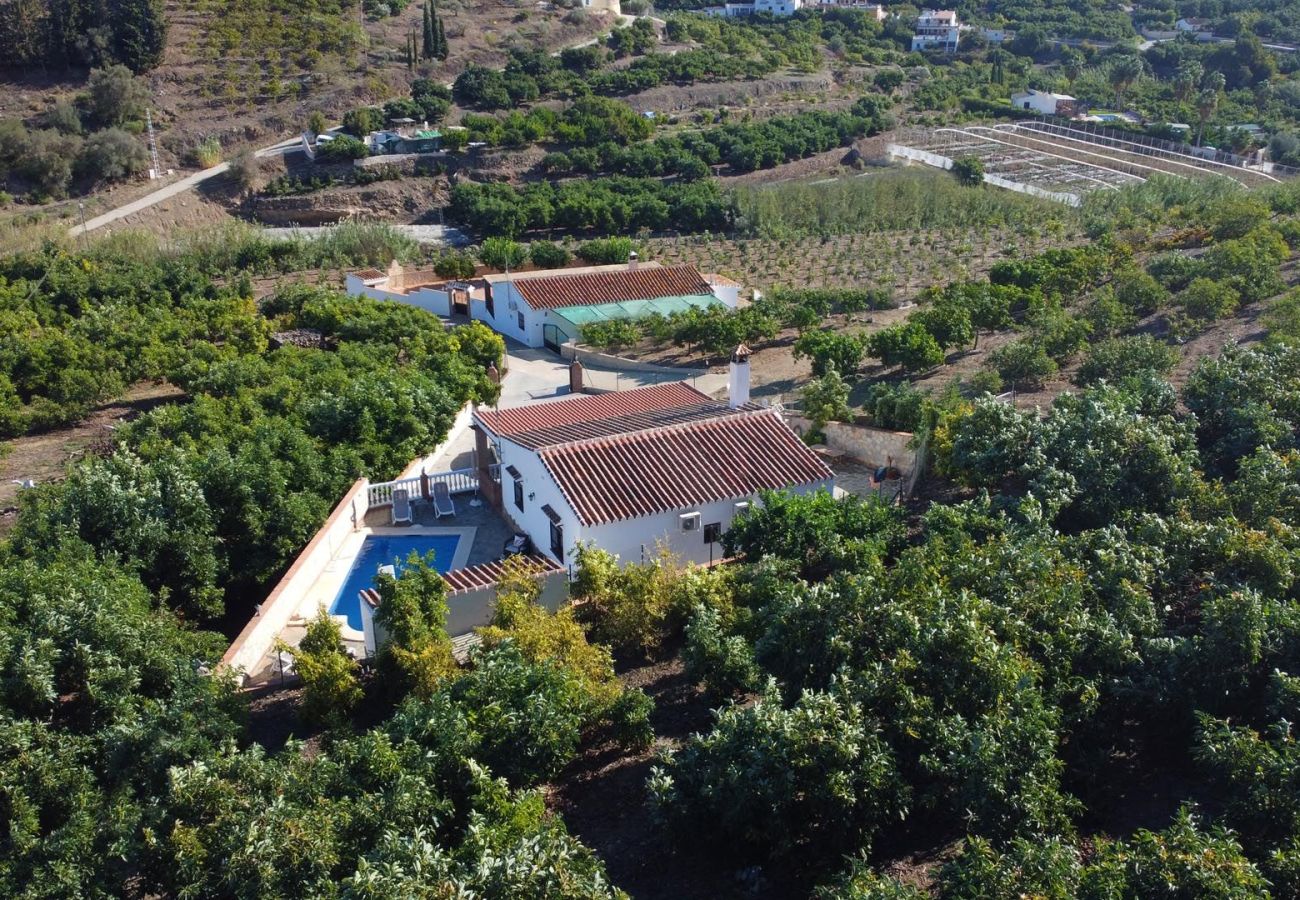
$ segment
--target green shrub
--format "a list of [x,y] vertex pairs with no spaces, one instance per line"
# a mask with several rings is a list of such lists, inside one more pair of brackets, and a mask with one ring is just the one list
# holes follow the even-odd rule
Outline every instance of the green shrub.
[[145,148],[138,139],[118,128],[109,128],[92,134],[83,144],[77,162],[77,174],[97,182],[119,181],[142,172],[148,167],[149,157]]
[[927,370],[942,364],[945,358],[943,349],[935,338],[920,321],[909,321],[873,333],[867,342],[867,351],[870,355],[880,359],[885,366],[898,366],[908,372],[918,372]]
[[530,244],[529,249],[529,257],[534,264],[542,268],[558,268],[566,265],[571,260],[571,255],[567,249],[556,243],[543,241]]
[[357,675],[358,665],[347,653],[342,642],[341,627],[322,607],[317,616],[309,624],[299,646],[295,648],[284,648],[294,657],[295,667],[303,682],[302,717],[309,723],[334,727],[345,725],[351,713],[363,695]]
[[1075,378],[1076,382],[1084,387],[1103,380],[1117,382],[1134,376],[1148,374],[1159,376],[1167,375],[1178,361],[1179,355],[1175,349],[1147,335],[1107,339],[1092,347],[1086,360],[1080,367]]
[[466,279],[471,278],[475,275],[477,268],[473,259],[469,254],[461,251],[454,251],[443,255],[435,261],[434,270],[441,277],[449,279]]
[[1204,321],[1213,321],[1233,314],[1240,305],[1241,298],[1238,292],[1229,284],[1198,276],[1177,297],[1177,302],[1190,317]]
[[611,264],[627,262],[631,254],[636,248],[636,244],[631,238],[623,237],[611,237],[583,242],[578,248],[577,255],[592,265]]
[[190,156],[193,163],[200,168],[209,168],[217,165],[221,160],[221,146],[219,140],[214,136],[209,136],[193,147]]
[[828,330],[813,330],[802,333],[793,346],[794,359],[809,358],[814,376],[822,376],[833,370],[847,377],[853,377],[860,367],[866,344],[860,335]]
[[111,65],[105,68],[91,70],[87,83],[89,116],[102,127],[119,126],[131,121],[143,119],[150,97],[148,86],[124,65]]
[[350,110],[344,115],[342,122],[343,131],[357,139],[363,139],[372,132],[381,130],[385,124],[384,111],[377,107],[364,107]]
[[346,162],[367,157],[369,153],[367,146],[363,141],[348,135],[341,134],[336,136],[331,140],[318,146],[316,150],[316,159],[320,162]]
[[510,239],[499,237],[491,237],[484,241],[479,252],[479,257],[484,264],[499,271],[504,271],[512,268],[516,269],[528,259],[528,250],[522,245]]
[[984,166],[979,157],[964,157],[954,161],[950,171],[960,184],[967,186],[978,186],[983,183],[985,175]]
[[1004,345],[989,354],[988,363],[1012,389],[1022,389],[1035,390],[1041,387],[1045,380],[1057,372],[1057,364],[1037,340],[1023,338]]

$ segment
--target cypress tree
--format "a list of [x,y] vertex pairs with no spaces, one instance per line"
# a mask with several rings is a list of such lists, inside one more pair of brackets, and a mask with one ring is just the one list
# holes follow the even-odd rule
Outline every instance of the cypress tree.
[[436,57],[437,51],[436,29],[430,3],[426,2],[423,7],[423,37],[422,58],[427,60]]
[[449,52],[447,40],[445,32],[445,27],[440,17],[435,14],[437,53],[438,58],[445,60]]
[[112,47],[114,57],[137,73],[152,69],[161,63],[166,40],[167,27],[161,0],[111,0],[107,8],[112,31]]

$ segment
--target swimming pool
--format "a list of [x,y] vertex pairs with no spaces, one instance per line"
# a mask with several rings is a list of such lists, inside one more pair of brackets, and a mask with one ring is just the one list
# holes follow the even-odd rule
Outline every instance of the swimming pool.
[[374,587],[379,567],[385,565],[394,565],[400,572],[412,552],[424,556],[431,551],[435,554],[433,567],[442,574],[451,568],[461,538],[457,535],[371,535],[365,538],[360,552],[353,562],[347,578],[329,608],[332,615],[345,615],[349,626],[358,631],[362,630],[359,593],[363,589]]

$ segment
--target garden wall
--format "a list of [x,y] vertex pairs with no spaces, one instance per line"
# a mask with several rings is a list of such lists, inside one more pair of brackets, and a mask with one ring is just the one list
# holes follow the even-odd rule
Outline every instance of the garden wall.
[[[848,423],[830,422],[824,426],[825,444],[829,450],[846,455],[874,467],[891,465],[899,469],[904,478],[909,478],[916,465],[917,452],[909,446],[913,438],[913,433],[892,431]],[[813,426],[809,419],[795,415],[786,415],[787,423],[801,434],[806,432]]]
[[367,492],[369,480],[361,477],[347,492],[320,529],[293,563],[222,657],[221,666],[241,674],[252,671],[273,647],[276,640],[300,606],[303,593],[313,585],[324,568],[337,553],[348,536],[363,524],[368,507]]
[[690,369],[654,364],[583,348],[573,344],[563,344],[560,349],[561,356],[567,360],[576,359],[584,365],[590,365],[619,371],[642,372],[672,375],[676,375],[683,381],[705,374],[702,370]]
[[[490,624],[493,616],[497,590],[497,584],[448,594],[447,600],[448,606],[447,633],[454,638],[471,632],[475,629]],[[542,589],[537,601],[543,607],[553,612],[559,609],[568,598],[569,588],[567,573],[561,570],[547,573],[539,577]]]

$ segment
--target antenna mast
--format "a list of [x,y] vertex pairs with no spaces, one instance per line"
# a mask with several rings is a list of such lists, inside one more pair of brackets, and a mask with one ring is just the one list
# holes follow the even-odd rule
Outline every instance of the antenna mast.
[[152,124],[151,113],[149,109],[146,109],[146,119],[147,137],[151,163],[151,168],[149,173],[151,180],[161,176],[160,164],[159,162],[154,129]]

